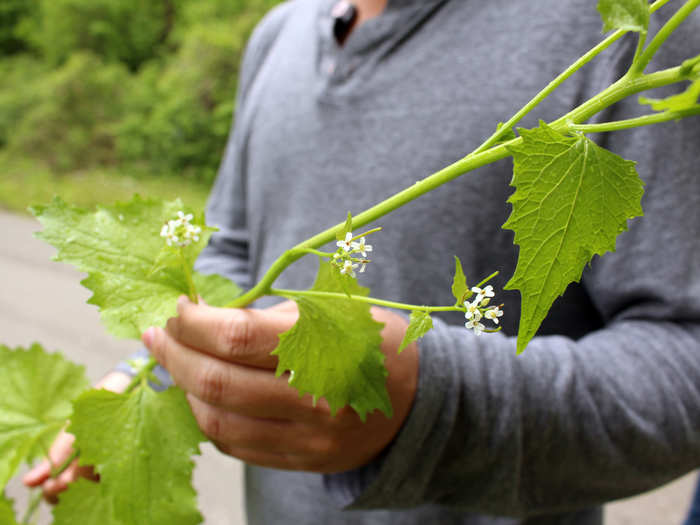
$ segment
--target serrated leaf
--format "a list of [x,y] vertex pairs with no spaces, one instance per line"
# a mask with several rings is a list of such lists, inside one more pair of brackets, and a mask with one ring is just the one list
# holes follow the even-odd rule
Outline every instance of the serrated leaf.
[[59,495],[59,502],[52,510],[54,520],[52,525],[74,525],[78,523],[82,525],[127,525],[115,518],[113,508],[112,499],[105,495],[101,484],[81,478],[70,484],[67,490]]
[[427,312],[421,310],[411,311],[409,323],[404,337],[399,347],[399,353],[408,345],[422,337],[433,328],[433,324],[432,319]]
[[515,231],[515,243],[521,247],[515,273],[505,289],[519,289],[522,297],[522,305],[517,347],[520,353],[536,332],[557,296],[563,294],[569,283],[579,280],[584,267],[594,255],[614,251],[617,235],[627,229],[627,220],[642,215],[641,200],[644,186],[635,169],[634,164],[600,147],[584,136],[564,136],[543,123],[533,130],[519,130],[523,140],[522,145],[510,148],[514,158],[514,176],[511,184],[517,189],[509,199],[513,206],[512,214],[503,227]]
[[[160,235],[161,226],[182,210],[188,211],[179,200],[167,202],[152,199],[144,200],[137,196],[129,202],[100,207],[94,213],[67,204],[57,198],[48,206],[36,206],[32,210],[45,228],[37,236],[53,245],[58,251],[54,259],[70,263],[89,275],[81,283],[94,292],[88,303],[98,305],[104,325],[114,336],[138,339],[149,326],[162,326],[168,318],[175,315],[177,298],[188,293],[188,287],[180,255],[173,249],[168,249]],[[194,272],[194,282],[205,285],[199,293],[208,304],[224,305],[241,292],[235,284],[218,277],[203,277]],[[184,257],[190,266],[207,241],[213,229],[204,227],[199,241],[184,248]],[[203,221],[203,214],[195,214]]]
[[196,494],[191,485],[193,463],[190,457],[199,453],[199,443],[205,440],[191,412],[183,391],[174,387],[158,394],[148,387],[139,387],[129,394],[117,394],[103,390],[93,390],[84,394],[76,401],[69,431],[76,435],[76,442],[81,452],[81,463],[93,465],[100,476],[100,485],[104,497],[111,501],[116,519],[130,525],[194,525],[200,523],[202,518],[196,507]]
[[469,291],[466,279],[460,259],[455,255],[455,274],[453,278],[452,291],[454,297],[457,303],[460,303],[464,300],[465,294]]
[[33,344],[29,349],[19,348],[12,350],[0,344],[0,434],[0,489],[1,491],[23,462],[30,463],[37,459],[44,457],[53,440],[71,415],[71,401],[87,388],[89,383],[85,375],[84,367],[73,364],[57,353],[49,354],[38,344]]
[[640,32],[647,30],[650,17],[650,12],[649,5],[647,0],[599,0],[597,7],[604,23],[603,32],[614,30],[624,30]]
[[640,104],[646,104],[651,106],[654,111],[682,111],[697,106],[700,102],[700,78],[689,85],[687,89],[681,93],[661,99],[657,99],[641,97],[639,99]]
[[[295,296],[299,310],[299,318],[294,327],[280,336],[280,343],[273,353],[279,357],[277,376],[287,371],[291,373],[290,384],[299,390],[300,394],[309,393],[316,398],[324,397],[333,413],[345,405],[350,405],[364,421],[368,412],[378,409],[390,417],[392,413],[391,403],[386,388],[387,371],[384,365],[385,357],[380,348],[382,340],[380,333],[384,324],[373,321],[368,304],[345,298],[326,298],[303,296]],[[331,264],[322,261],[312,290],[344,293],[341,274]],[[367,296],[370,290],[359,286],[353,278],[347,285],[352,295]]]
[[11,500],[7,499],[4,493],[0,492],[0,524],[5,525],[17,525],[15,514],[13,508],[13,504]]

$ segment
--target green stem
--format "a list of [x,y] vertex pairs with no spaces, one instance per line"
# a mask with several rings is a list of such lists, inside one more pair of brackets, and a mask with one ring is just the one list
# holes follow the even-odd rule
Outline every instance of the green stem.
[[190,300],[194,303],[198,303],[198,296],[194,282],[192,277],[191,266],[188,262],[181,250],[180,251],[180,259],[183,270],[188,288],[188,296]]
[[390,301],[364,296],[352,295],[348,296],[347,294],[343,293],[303,290],[270,289],[269,294],[287,298],[302,297],[313,297],[329,299],[348,299],[360,302],[368,303],[389,308],[415,311],[418,310],[427,312],[450,311],[462,311],[465,309],[454,306],[426,306],[412,305],[398,302]]
[[486,150],[496,144],[501,137],[511,129],[531,111],[543,100],[578,70],[627,33],[625,30],[618,30],[609,36],[578,59],[553,80],[514,115],[496,131],[480,146],[476,149],[474,153],[479,153]]
[[688,0],[666,23],[656,34],[647,47],[638,58],[636,62],[633,66],[632,71],[639,73],[643,72],[657,51],[670,35],[700,4],[700,0]]
[[[359,214],[353,218],[353,228],[360,227],[381,217],[463,174],[511,155],[509,147],[521,144],[523,138],[517,138],[477,153],[473,153],[429,176]],[[567,132],[572,124],[579,124],[613,104],[629,96],[647,90],[675,83],[686,78],[681,72],[681,65],[649,74],[637,75],[627,74],[604,90],[549,125],[558,132]],[[298,244],[281,255],[271,266],[267,272],[255,286],[227,305],[229,307],[244,307],[260,297],[269,293],[271,286],[284,269],[304,255],[310,247],[314,249],[334,240],[337,233],[345,228],[344,221]]]
[[[627,30],[617,30],[587,52],[573,63],[564,71],[553,80],[542,90],[538,93],[521,109],[497,130],[480,146],[473,153],[478,153],[487,149],[496,144],[501,137],[511,129],[542,101],[572,75],[628,32]],[[650,6],[650,12],[653,13],[671,0],[658,0]],[[646,32],[639,37],[635,58],[639,55],[646,40]]]
[[[446,167],[392,196],[378,204],[353,217],[353,227],[360,227],[379,218],[429,192],[435,188],[467,172],[509,156],[508,146],[518,144],[523,140],[519,138],[502,144],[476,155],[472,154]],[[244,307],[259,297],[268,293],[272,284],[285,268],[303,256],[306,249],[318,247],[335,239],[336,232],[341,231],[346,226],[344,221],[300,243],[280,256],[271,266],[268,271],[254,287],[227,305],[231,307]]]
[[700,114],[700,104],[684,110],[674,111],[667,111],[635,118],[596,124],[573,124],[569,125],[569,130],[587,133],[608,132],[628,129],[666,122]]
[[681,65],[671,68],[644,75],[635,75],[627,74],[604,90],[565,115],[551,123],[550,126],[560,132],[564,132],[573,124],[578,124],[584,122],[596,114],[617,102],[632,95],[648,90],[676,83],[685,79],[685,75],[681,74]]
[[474,286],[480,288],[486,283],[499,274],[499,271],[495,271],[490,275],[485,278],[476,285]]
[[70,456],[57,468],[51,472],[51,478],[56,478],[67,469],[70,465],[79,455],[79,449],[74,449]]
[[32,493],[27,509],[23,518],[21,522],[22,525],[29,525],[33,516],[38,509],[41,502],[42,495],[42,491],[39,489],[35,489]]
[[310,248],[305,248],[300,250],[306,253],[313,254],[317,255],[321,257],[332,258],[333,256],[333,252],[322,252],[322,251]]
[[124,391],[124,393],[128,393],[132,391],[145,380],[152,371],[158,364],[155,358],[149,357],[147,362],[132,379]]

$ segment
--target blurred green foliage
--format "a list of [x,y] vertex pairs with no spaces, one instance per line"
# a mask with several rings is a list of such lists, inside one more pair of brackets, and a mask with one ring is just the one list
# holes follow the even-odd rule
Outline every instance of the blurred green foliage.
[[256,23],[278,0],[23,0],[0,0],[0,152],[4,158],[31,159],[57,173],[110,169],[141,177],[171,175],[207,184],[213,180],[230,126],[239,66],[245,44]]

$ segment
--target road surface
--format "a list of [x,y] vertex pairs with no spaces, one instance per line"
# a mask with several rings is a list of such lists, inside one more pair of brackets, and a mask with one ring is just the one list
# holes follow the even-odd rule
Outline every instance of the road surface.
[[[90,293],[79,285],[80,274],[67,265],[50,261],[54,250],[48,245],[33,238],[31,234],[40,227],[34,220],[0,212],[0,331],[0,342],[11,347],[39,342],[50,350],[61,350],[68,358],[85,365],[91,380],[95,381],[119,360],[139,347],[137,342],[116,340],[107,334],[100,325],[96,308],[85,303]],[[199,494],[200,509],[204,516],[206,525],[244,525],[245,521],[242,503],[242,468],[239,462],[219,453],[211,445],[205,445],[202,457],[196,458],[195,486]],[[680,525],[689,501],[695,477],[691,474],[653,492],[609,505],[606,509],[605,525]],[[18,508],[23,509],[26,499],[26,493],[17,481],[13,481],[8,491],[10,496],[16,499]],[[48,525],[51,521],[49,511],[43,507],[40,525]]]

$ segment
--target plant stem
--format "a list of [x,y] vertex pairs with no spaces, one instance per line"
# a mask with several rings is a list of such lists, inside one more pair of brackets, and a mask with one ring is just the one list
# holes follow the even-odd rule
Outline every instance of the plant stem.
[[644,75],[627,74],[607,88],[565,115],[551,123],[550,126],[558,131],[563,132],[567,130],[571,124],[578,124],[587,120],[604,109],[625,98],[643,91],[672,84],[684,80],[685,76],[681,72],[681,65],[671,68]]
[[700,4],[700,0],[688,0],[666,23],[657,33],[647,47],[639,57],[635,64],[633,64],[632,71],[639,73],[643,72],[657,51],[670,35]]
[[32,494],[26,511],[24,516],[21,522],[22,525],[29,525],[33,516],[38,509],[42,498],[42,493],[40,489],[35,489]]
[[152,371],[158,364],[155,358],[149,357],[147,362],[132,379],[124,391],[124,393],[128,393],[134,390],[143,380],[147,378]]
[[56,478],[69,467],[72,462],[78,457],[80,453],[78,449],[74,449],[70,456],[57,468],[53,471],[52,469],[51,478]]
[[449,311],[462,311],[465,309],[454,306],[424,306],[407,304],[398,302],[390,301],[364,296],[354,295],[349,296],[344,293],[303,290],[270,289],[269,294],[288,298],[299,297],[314,297],[330,299],[348,299],[372,304],[385,307],[412,311],[417,310],[428,312]]
[[[353,217],[353,228],[360,227],[379,218],[429,192],[435,188],[467,172],[509,156],[507,146],[518,144],[523,140],[518,138],[477,154],[471,154],[431,175],[359,214]],[[345,222],[337,224],[297,245],[280,256],[271,266],[268,271],[258,283],[247,292],[230,303],[228,307],[243,307],[268,292],[272,284],[285,268],[304,255],[304,249],[318,247],[335,239],[336,232],[342,230],[345,226]]]
[[191,267],[181,250],[180,251],[180,258],[183,271],[185,275],[186,281],[188,288],[188,296],[191,301],[196,304],[198,303],[198,295],[192,277]]
[[332,258],[334,253],[330,252],[322,252],[322,251],[310,248],[306,248],[299,251],[303,251],[306,253],[313,254],[317,255],[321,257]]
[[625,30],[618,30],[609,36],[578,59],[553,80],[514,115],[496,131],[480,146],[473,152],[477,154],[493,146],[506,133],[539,104],[543,100],[578,70],[627,33]]
[[642,126],[661,123],[696,115],[700,115],[700,105],[686,109],[677,111],[667,111],[635,118],[596,124],[573,124],[569,125],[569,130],[587,133],[608,132],[629,129]]
[[[478,153],[489,148],[498,142],[498,140],[539,104],[543,100],[572,75],[628,32],[627,30],[617,30],[587,52],[573,63],[564,71],[553,80],[542,90],[538,93],[520,110],[497,130],[480,146],[473,153]],[[646,40],[646,33],[640,35],[635,56],[635,61],[640,53]],[[650,6],[650,14],[654,12],[671,0],[658,0]]]
[[[509,147],[521,144],[523,139],[519,137],[477,153],[472,153],[460,160],[442,169],[359,214],[353,218],[353,228],[360,227],[381,217],[463,174],[511,155]],[[609,106],[629,96],[647,90],[675,83],[685,79],[687,75],[682,73],[682,65],[648,74],[627,74],[604,90],[568,113],[549,124],[554,130],[564,133],[570,130],[570,126],[582,123]],[[314,249],[335,239],[336,233],[345,227],[344,221],[298,244],[280,256],[256,285],[227,305],[229,307],[244,307],[263,295],[268,294],[273,283],[285,268],[303,256],[309,248]]]

